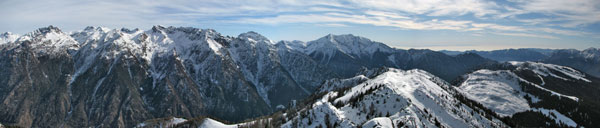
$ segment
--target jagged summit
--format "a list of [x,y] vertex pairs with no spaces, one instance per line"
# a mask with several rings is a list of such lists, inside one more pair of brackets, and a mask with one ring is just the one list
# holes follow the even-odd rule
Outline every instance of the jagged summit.
[[57,27],[51,25],[47,27],[40,28],[32,32],[30,32],[22,36],[18,37],[18,39],[12,41],[17,44],[15,45],[6,46],[7,48],[14,49],[14,48],[21,49],[18,45],[26,46],[27,47],[39,54],[44,54],[63,53],[67,50],[77,50],[79,47],[78,43],[71,37],[68,34],[64,33]]
[[10,32],[5,32],[1,34],[0,33],[0,37],[6,37],[14,34]]
[[34,33],[39,33],[43,34],[51,32],[58,32],[62,33],[62,31],[57,27],[51,25],[47,27],[45,27],[39,28],[39,29],[33,32]]
[[12,42],[18,39],[19,35],[11,33],[12,32],[7,32],[0,34],[0,45],[3,44],[7,43]]
[[112,30],[106,27],[94,26],[88,26],[84,28],[83,31],[91,31],[98,30],[107,32],[105,31],[109,31]]

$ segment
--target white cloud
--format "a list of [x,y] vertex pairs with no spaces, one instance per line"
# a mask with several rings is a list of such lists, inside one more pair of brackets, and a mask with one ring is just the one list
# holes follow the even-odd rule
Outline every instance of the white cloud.
[[[266,0],[235,0],[231,1],[213,0],[157,0],[153,1],[135,0],[128,1],[118,0],[97,1],[89,0],[55,0],[51,1],[35,0],[31,1],[11,0],[2,0],[0,4],[0,12],[5,12],[0,23],[0,30],[17,31],[24,32],[52,24],[71,30],[80,29],[87,25],[104,26],[116,28],[123,27],[147,27],[158,24],[180,26],[197,26],[206,23],[220,24],[229,23],[242,25],[257,24],[283,25],[289,23],[309,23],[322,26],[335,27],[353,27],[347,24],[360,24],[390,27],[408,30],[450,30],[476,32],[480,35],[487,33],[505,35],[544,38],[557,38],[549,35],[584,36],[592,36],[597,34],[552,26],[545,26],[561,20],[558,25],[564,27],[578,27],[600,22],[600,0],[571,0],[567,1],[553,0],[510,0],[517,6],[509,6],[491,1],[479,0],[351,0],[347,1],[337,0],[322,1],[316,0],[284,0],[280,1]],[[540,18],[528,19],[517,18],[516,16],[531,13],[539,13],[552,16]],[[512,25],[499,24],[495,20],[506,20]],[[455,17],[473,15],[476,19],[464,19]],[[485,17],[494,17],[489,20]]]
[[517,9],[511,12],[518,12],[511,15],[527,14],[530,13],[538,13],[542,14],[549,15],[554,18],[530,19],[520,19],[520,21],[528,22],[529,21],[540,23],[547,23],[560,21],[561,22],[566,22],[564,23],[557,24],[563,27],[575,27],[600,22],[600,1],[596,0],[514,0],[513,2],[517,4]]
[[351,0],[354,4],[364,8],[373,9],[381,9],[391,11],[399,11],[417,14],[425,14],[431,16],[451,16],[464,15],[468,13],[472,13],[478,16],[484,16],[490,14],[494,14],[498,12],[493,8],[498,8],[496,4],[492,2],[479,0]]
[[583,36],[592,35],[591,33],[579,31],[565,30],[556,29],[550,28],[536,28],[536,30],[541,31],[548,33],[558,34],[561,35],[578,36]]
[[338,13],[327,13],[323,14],[291,15],[281,15],[273,17],[257,18],[247,18],[238,20],[233,22],[243,23],[264,24],[275,24],[273,25],[288,23],[345,23],[364,24],[378,26],[397,27],[395,28],[418,30],[461,30],[466,28],[471,21],[440,20],[436,20],[426,21],[420,22],[413,19],[405,19],[409,17],[404,17],[398,18],[398,16],[388,14],[366,15],[357,15]]
[[487,29],[503,31],[527,31],[527,29],[521,27],[513,26],[508,26],[495,24],[487,23],[475,23],[471,24],[474,28]]
[[324,24],[316,24],[320,26],[331,27],[349,27],[349,26],[345,24],[335,23],[328,23]]
[[391,12],[380,11],[367,10],[367,11],[363,12],[368,15],[375,16],[386,17],[392,19],[410,19],[409,17],[395,13]]

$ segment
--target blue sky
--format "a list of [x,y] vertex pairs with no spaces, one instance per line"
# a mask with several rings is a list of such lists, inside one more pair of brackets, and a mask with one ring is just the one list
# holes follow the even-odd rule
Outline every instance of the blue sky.
[[176,26],[185,26],[214,29],[223,34],[234,36],[247,31],[255,31],[274,41],[283,40],[298,40],[307,41],[314,40],[330,33],[337,34],[352,34],[362,36],[400,48],[421,48],[457,50],[479,49],[484,50],[531,47],[542,48],[569,48],[584,49],[590,47],[600,47],[600,0],[495,0],[491,1],[479,0],[328,0],[324,1],[312,0],[161,0],[89,0],[1,0],[0,5],[0,12],[4,12],[0,21],[0,31],[5,31],[23,34],[48,25],[54,25],[66,31],[80,30],[88,26],[103,26],[111,28],[131,28],[150,29],[153,25]]

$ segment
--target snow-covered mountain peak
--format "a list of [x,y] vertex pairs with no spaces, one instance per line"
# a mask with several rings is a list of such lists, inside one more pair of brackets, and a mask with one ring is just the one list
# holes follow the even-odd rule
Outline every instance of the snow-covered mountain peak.
[[9,36],[16,35],[10,32],[5,32],[1,34],[0,33],[0,37],[7,37]]
[[591,48],[586,49],[582,51],[583,56],[587,59],[597,59],[595,60],[600,61],[600,50],[599,48],[595,48],[591,47]]
[[[398,93],[411,93],[410,96],[418,90],[424,91],[426,93],[435,93],[436,95],[440,95],[445,91],[439,86],[449,86],[447,85],[437,85],[440,84],[446,84],[440,80],[442,79],[436,79],[435,76],[425,71],[419,69],[405,70],[396,69],[390,68],[388,71],[381,74],[357,86],[364,86],[363,89],[370,88],[380,85],[382,85],[395,91]],[[343,101],[349,100],[349,96],[347,94],[347,98],[342,97],[338,100]],[[351,89],[354,91],[360,91],[358,90]],[[425,94],[428,95],[434,95],[432,94]]]
[[85,30],[80,31],[72,32],[70,36],[76,40],[78,42],[83,45],[85,45],[88,41],[99,40],[99,39],[104,37],[111,29],[106,28],[102,27],[97,27],[89,26],[84,29]]
[[329,34],[325,36],[316,40],[316,41],[321,42],[326,42],[333,43],[339,45],[350,44],[355,43],[363,45],[369,45],[373,43],[379,43],[377,42],[371,41],[370,39],[358,36],[356,36],[352,34],[345,34],[339,35]]
[[19,38],[19,35],[8,32],[7,32],[0,34],[0,45],[3,44],[13,42]]
[[15,42],[24,43],[28,45],[32,48],[38,53],[46,53],[50,52],[51,53],[58,52],[64,50],[73,50],[79,48],[78,43],[72,37],[67,34],[63,33],[59,28],[52,26],[40,28],[32,32],[26,34],[18,38]]
[[157,53],[167,53],[174,48],[178,53],[179,55],[186,56],[191,55],[190,51],[196,48],[205,49],[204,51],[213,51],[213,53],[220,54],[220,50],[225,44],[222,40],[227,40],[217,32],[211,29],[201,29],[189,27],[168,27],[166,28],[159,25],[153,27],[151,31],[147,31],[138,37],[143,38],[148,35],[149,42],[147,43],[151,49]]
[[539,75],[544,76],[550,76],[564,80],[570,80],[568,79],[576,80],[580,80],[588,82],[590,82],[590,80],[586,79],[586,75],[585,74],[574,69],[569,67],[551,64],[548,64],[536,62],[532,62],[528,61],[526,62],[512,61],[507,62],[513,65],[513,66],[517,66],[517,70],[530,70]]
[[307,42],[306,54],[311,54],[316,52],[329,53],[332,51],[338,50],[342,52],[356,57],[367,54],[370,55],[378,51],[383,52],[392,52],[393,49],[386,45],[382,43],[373,41],[369,39],[363,37],[352,35],[353,34],[337,35],[330,34],[314,41]]
[[242,39],[243,40],[248,40],[252,43],[262,42],[265,43],[274,44],[273,41],[270,40],[262,35],[258,33],[253,31],[248,31],[250,32],[243,33],[239,35],[238,34],[238,38]]
[[34,34],[39,34],[54,33],[62,33],[62,31],[57,27],[51,25],[47,27],[43,27],[38,29],[31,33]]

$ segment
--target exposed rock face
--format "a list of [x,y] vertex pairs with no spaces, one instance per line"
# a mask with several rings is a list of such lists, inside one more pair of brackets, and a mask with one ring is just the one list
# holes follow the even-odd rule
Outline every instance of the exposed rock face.
[[184,117],[211,116],[236,121],[271,113],[277,105],[287,105],[289,101],[302,99],[314,91],[322,81],[336,75],[318,67],[309,56],[287,49],[280,49],[269,40],[253,32],[243,34],[238,37],[225,37],[210,29],[180,28],[156,26],[147,31],[123,29],[109,29],[98,27],[92,27],[67,35],[55,27],[50,26],[14,39],[7,34],[0,45],[0,84],[0,98],[3,102],[0,106],[0,123],[28,127],[86,127],[90,126],[113,127],[131,127],[147,119],[172,116]]
[[192,28],[155,26],[146,31],[135,29],[110,29],[99,27],[88,27],[83,30],[67,34],[55,27],[49,26],[21,36],[9,33],[0,34],[0,98],[3,102],[0,106],[0,123],[29,127],[87,127],[91,126],[112,127],[130,127],[149,119],[167,117],[188,117],[209,116],[232,121],[238,121],[271,113],[279,106],[287,106],[291,100],[301,100],[317,91],[326,80],[351,77],[365,69],[385,67],[394,67],[404,69],[421,68],[449,81],[477,65],[490,61],[473,54],[451,56],[428,50],[403,50],[391,48],[382,43],[372,41],[366,38],[350,35],[328,35],[317,40],[306,43],[298,41],[283,41],[276,43],[255,32],[247,32],[235,37],[223,36],[214,30]]

